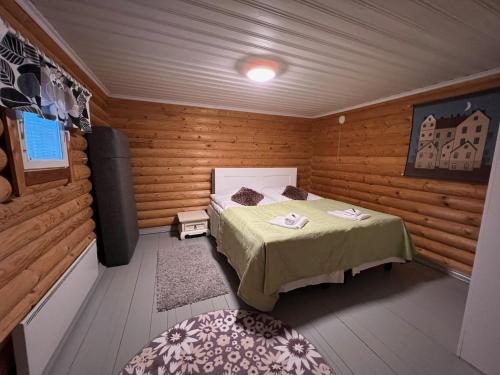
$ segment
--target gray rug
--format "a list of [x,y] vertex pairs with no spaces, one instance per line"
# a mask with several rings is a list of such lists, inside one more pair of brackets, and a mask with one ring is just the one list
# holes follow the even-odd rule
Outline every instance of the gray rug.
[[186,305],[221,295],[228,293],[227,289],[220,274],[217,266],[211,255],[211,250],[200,244],[187,244],[158,251],[158,258],[156,278],[157,311],[165,311],[177,307]]

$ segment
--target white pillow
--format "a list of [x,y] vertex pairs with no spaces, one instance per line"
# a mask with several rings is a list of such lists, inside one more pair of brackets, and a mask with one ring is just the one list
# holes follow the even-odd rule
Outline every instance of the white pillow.
[[[286,186],[281,186],[283,187],[267,187],[262,189],[261,193],[270,198],[278,202],[283,201],[287,201],[292,200],[282,195],[283,191],[285,190]],[[308,193],[307,200],[314,200],[323,199],[322,197],[311,193]]]
[[283,192],[285,188],[285,186],[281,187],[267,187],[262,189],[261,193],[273,200],[278,202],[283,201],[289,201],[290,199],[282,195]]

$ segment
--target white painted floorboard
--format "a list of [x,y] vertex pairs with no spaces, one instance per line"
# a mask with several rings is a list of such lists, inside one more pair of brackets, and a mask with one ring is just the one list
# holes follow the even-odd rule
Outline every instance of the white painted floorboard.
[[[348,278],[345,284],[334,284],[327,288],[317,286],[300,289],[283,295],[271,315],[285,321],[307,337],[317,347],[337,374],[477,374],[475,370],[455,355],[468,287],[467,284],[417,263],[394,266],[390,273],[379,268],[366,271],[353,278]],[[141,235],[135,255],[129,265],[106,269],[87,304],[59,353],[45,373],[53,375],[106,375],[117,374],[130,358],[152,339],[177,323],[201,313],[219,309],[250,308],[236,296],[238,278],[223,256],[216,253],[213,241],[205,237],[185,240],[200,245],[212,254],[231,292],[225,295],[160,313],[156,310],[155,280],[158,249],[184,245],[172,233]]]

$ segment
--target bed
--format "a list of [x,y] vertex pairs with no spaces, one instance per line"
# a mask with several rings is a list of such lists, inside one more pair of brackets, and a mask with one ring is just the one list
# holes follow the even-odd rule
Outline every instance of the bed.
[[[403,263],[412,259],[415,252],[413,244],[401,218],[310,194],[307,201],[293,201],[281,196],[280,191],[287,185],[296,185],[297,172],[295,168],[216,168],[213,174],[213,192],[208,210],[212,235],[216,238],[218,251],[224,254],[240,278],[238,294],[246,303],[262,311],[271,311],[279,298],[279,294],[308,285],[323,283],[343,283],[345,270],[351,270],[354,275],[365,269],[383,264],[397,262]],[[309,218],[310,222],[301,230],[292,230],[271,225],[267,222],[275,216],[284,215],[290,212],[296,212]],[[229,196],[243,185],[263,193],[265,197],[257,206],[249,207],[241,206],[231,201]],[[371,215],[370,219],[357,222],[331,216],[326,211],[347,209],[353,207],[358,208]]]

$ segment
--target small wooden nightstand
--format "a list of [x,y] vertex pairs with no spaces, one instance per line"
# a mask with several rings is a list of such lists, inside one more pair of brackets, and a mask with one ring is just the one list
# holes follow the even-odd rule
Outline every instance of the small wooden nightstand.
[[208,221],[209,217],[205,211],[189,211],[187,212],[179,212],[178,214],[180,239],[183,240],[188,236],[204,234],[209,235],[210,231],[209,232]]

